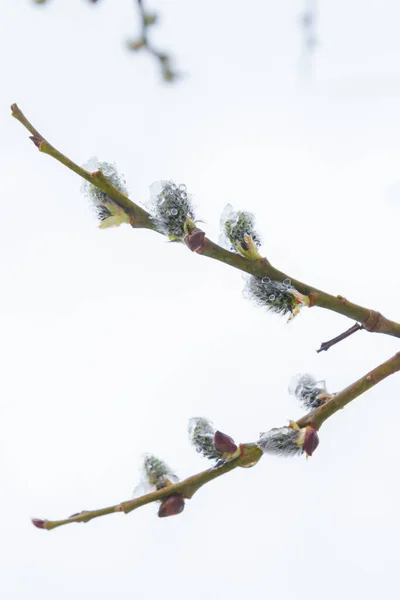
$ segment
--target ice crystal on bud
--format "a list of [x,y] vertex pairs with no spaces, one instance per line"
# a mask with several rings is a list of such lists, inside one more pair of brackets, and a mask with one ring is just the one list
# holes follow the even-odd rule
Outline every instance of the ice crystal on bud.
[[144,456],[140,483],[135,488],[132,496],[137,497],[155,490],[161,489],[179,481],[178,478],[171,470],[165,462],[151,454],[144,455]]
[[268,277],[259,278],[251,275],[247,280],[245,292],[246,296],[254,301],[257,305],[265,307],[273,312],[284,315],[289,313],[289,321],[299,313],[301,307],[309,305],[309,298],[300,293],[294,288],[286,282],[273,281]]
[[223,452],[215,447],[214,438],[216,431],[211,422],[204,418],[198,417],[194,417],[189,420],[189,439],[194,446],[197,452],[201,453],[205,457],[211,460],[218,460],[222,458]]
[[243,211],[234,211],[229,203],[223,211],[221,218],[221,228],[222,232],[220,240],[220,244],[232,251],[239,253],[248,258],[257,259],[261,258],[257,250],[261,245],[261,240],[254,227],[254,217],[251,213]]
[[154,222],[158,230],[174,240],[179,240],[190,234],[195,227],[194,221],[195,217],[190,195],[188,195],[184,184],[177,185],[171,181],[159,181],[150,186],[151,199],[149,208]]
[[303,407],[309,410],[312,410],[317,408],[326,402],[331,396],[327,391],[325,381],[316,381],[312,375],[308,374],[298,374],[293,378],[289,387],[289,393],[295,396],[300,402]]
[[291,456],[303,454],[303,447],[301,437],[301,430],[290,427],[282,427],[280,428],[274,428],[266,432],[260,434],[258,445],[264,453],[282,456]]
[[[90,200],[100,222],[100,228],[114,227],[126,223],[130,223],[130,216],[119,206],[104,192],[94,185],[86,181],[82,185],[83,192]],[[92,171],[100,171],[105,175],[112,185],[118,189],[122,193],[127,195],[126,183],[122,176],[118,174],[115,165],[107,162],[99,162],[97,158],[92,158],[85,166],[86,169]]]

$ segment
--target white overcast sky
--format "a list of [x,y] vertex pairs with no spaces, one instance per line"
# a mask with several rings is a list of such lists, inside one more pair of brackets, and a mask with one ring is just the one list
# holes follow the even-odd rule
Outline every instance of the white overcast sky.
[[150,232],[121,228],[100,232],[81,192],[80,178],[34,148],[22,126],[10,117],[9,105],[15,101],[47,139],[81,165],[94,155],[117,164],[125,176],[132,200],[145,202],[151,182],[170,178],[189,187],[209,237],[218,238],[219,216],[226,202],[255,212],[268,259],[288,274],[399,319],[400,119],[400,5],[394,0],[320,1],[318,30],[319,46],[313,66],[304,63],[298,19],[304,3],[254,0],[152,0],[148,7],[159,11],[162,21],[154,30],[154,43],[172,53],[186,78],[176,86],[163,86],[151,58],[126,52],[124,43],[138,33],[132,0],[103,0],[94,6],[82,0],[50,0],[47,7],[1,0],[0,44],[1,70],[1,287],[0,504],[1,510],[0,593],[7,600],[123,599],[276,597],[285,600],[396,597],[399,567],[399,381],[394,376],[354,402],[322,427],[320,447],[310,461],[264,458],[255,469],[237,471],[203,488],[179,517],[159,520],[154,506],[48,532],[32,528],[29,517],[62,518],[80,510],[106,506],[129,498],[136,483],[141,453],[148,451],[161,455],[182,478],[208,466],[187,443],[187,418],[203,414],[238,441],[254,441],[260,432],[302,415],[286,388],[293,374],[306,371],[326,380],[331,391],[338,391],[398,351],[398,339],[361,332],[324,354],[315,354],[319,344],[352,326],[349,320],[319,309],[305,310],[292,324],[256,308],[242,297],[242,273],[197,255]]

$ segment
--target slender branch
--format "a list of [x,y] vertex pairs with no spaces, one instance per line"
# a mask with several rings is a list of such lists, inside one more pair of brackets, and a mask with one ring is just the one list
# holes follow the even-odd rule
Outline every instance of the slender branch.
[[110,182],[100,171],[92,173],[84,169],[75,163],[59,151],[46,140],[33,126],[15,103],[11,107],[13,117],[17,119],[31,134],[30,138],[41,153],[42,152],[51,156],[68,168],[87,181],[100,189],[114,200],[128,214],[134,217],[134,221],[132,223],[134,227],[148,228],[152,229],[154,226],[148,213],[138,205],[134,203],[114,186]]
[[192,476],[180,482],[133,499],[122,502],[119,504],[97,510],[87,511],[83,511],[71,516],[67,519],[54,521],[35,519],[32,520],[36,526],[43,529],[50,530],[71,523],[87,522],[95,518],[115,513],[122,512],[126,514],[140,507],[150,503],[156,502],[173,495],[180,494],[189,500],[205,484],[233,470],[238,467],[244,467],[253,466],[261,458],[262,453],[259,447],[254,444],[242,444],[240,448],[241,452],[240,456],[216,468],[212,468]]
[[334,338],[326,342],[322,342],[320,349],[316,351],[318,353],[329,350],[332,346],[336,344],[345,339],[357,331],[363,329],[363,326],[357,323],[341,334]]
[[[204,471],[188,478],[183,481],[131,500],[125,501],[119,504],[96,510],[80,512],[66,519],[53,521],[37,519],[32,520],[36,527],[49,530],[71,523],[87,522],[95,518],[119,512],[129,513],[144,505],[155,502],[174,495],[181,495],[189,500],[205,484],[239,467],[250,467],[256,465],[262,455],[261,449],[255,444],[240,444],[240,456],[218,467]],[[323,405],[297,421],[298,427],[303,428],[309,426],[318,429],[331,416],[353,400],[390,375],[400,370],[400,351],[390,359],[373,370],[331,398]]]
[[[342,296],[334,296],[295,279],[289,275],[275,268],[266,260],[250,260],[238,254],[228,251],[206,238],[201,254],[222,262],[257,277],[267,276],[274,280],[281,281],[289,278],[296,289],[303,294],[309,296],[311,301],[310,306],[316,306],[336,312],[361,323],[364,329],[371,332],[381,333],[400,338],[400,324],[389,320],[377,312],[350,302]],[[48,154],[91,183],[106,193],[129,214],[133,217],[132,226],[138,228],[155,229],[149,213],[133,202],[120,192],[99,172],[90,173],[77,165],[47,142],[31,124],[15,103],[11,108],[13,116],[24,125],[32,135],[32,139],[41,151]]]

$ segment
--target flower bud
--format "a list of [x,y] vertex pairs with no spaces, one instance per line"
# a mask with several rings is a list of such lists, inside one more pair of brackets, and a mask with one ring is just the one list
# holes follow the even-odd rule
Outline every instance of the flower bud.
[[201,253],[204,248],[206,244],[205,237],[205,232],[196,227],[184,238],[184,242],[187,246],[192,252]]
[[[130,224],[132,218],[115,202],[107,194],[91,183],[85,181],[82,186],[83,192],[89,199],[95,211],[97,216],[101,223],[99,227],[103,229],[105,228],[118,226],[124,223]],[[121,175],[119,175],[114,164],[103,162],[99,162],[97,158],[93,158],[85,165],[88,170],[97,171],[101,171],[114,187],[118,189],[123,194],[127,195],[126,183]]]
[[185,184],[178,185],[171,181],[160,181],[153,184],[150,188],[151,195],[150,206],[149,206],[152,218],[158,230],[173,240],[183,240],[186,236],[194,231],[195,225],[194,221],[195,217],[193,207],[191,201],[191,197],[187,194]]
[[179,481],[178,477],[174,474],[170,468],[165,462],[151,454],[146,454],[143,458],[142,470],[139,484],[135,488],[133,492],[133,497],[138,497],[144,494],[167,487],[167,486]]
[[45,529],[45,521],[41,519],[33,518],[32,517],[31,521],[34,526],[41,529]]
[[217,430],[214,435],[214,445],[217,451],[222,452],[222,454],[226,454],[230,455],[234,454],[237,450],[237,446],[234,441],[231,437]]
[[222,232],[220,242],[223,246],[234,252],[239,253],[249,259],[258,260],[261,258],[257,248],[261,246],[261,241],[259,236],[254,227],[254,218],[251,213],[242,211],[233,211],[232,205],[228,204],[223,211],[221,218],[221,228]]
[[266,432],[260,434],[258,445],[265,454],[271,454],[281,456],[293,456],[302,454],[303,450],[302,445],[299,445],[300,435],[300,431],[291,427],[283,427],[279,428],[274,428]]
[[312,456],[319,444],[319,439],[317,431],[313,426],[307,426],[306,428],[303,445],[304,450],[307,456]]
[[293,395],[298,399],[302,406],[308,410],[314,410],[323,404],[333,396],[327,392],[325,381],[316,381],[312,375],[308,374],[298,374],[293,378],[289,387],[289,393]]
[[202,454],[205,457],[211,460],[218,460],[222,458],[223,452],[217,449],[214,443],[214,438],[216,431],[211,422],[204,418],[198,417],[194,417],[189,420],[189,439],[194,446],[197,452]]
[[301,294],[292,287],[289,279],[282,282],[272,280],[268,277],[259,278],[251,275],[247,280],[246,289],[245,287],[246,296],[253,300],[258,305],[264,307],[273,312],[284,315],[289,313],[289,321],[298,314],[302,306],[309,305],[309,298]]

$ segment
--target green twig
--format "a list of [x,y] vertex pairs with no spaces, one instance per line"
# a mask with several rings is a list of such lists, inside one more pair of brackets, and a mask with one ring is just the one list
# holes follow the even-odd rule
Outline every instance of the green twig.
[[168,497],[178,494],[183,495],[186,499],[191,499],[196,492],[205,484],[229,472],[238,467],[246,467],[253,466],[261,458],[262,453],[256,444],[242,444],[240,448],[241,452],[240,456],[216,468],[209,469],[188,478],[183,481],[177,483],[122,503],[101,509],[89,511],[83,511],[72,516],[66,519],[54,521],[35,519],[32,520],[36,527],[49,530],[71,523],[87,522],[95,518],[115,513],[122,512],[126,514],[140,507],[150,503],[156,502]]

